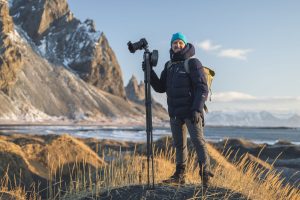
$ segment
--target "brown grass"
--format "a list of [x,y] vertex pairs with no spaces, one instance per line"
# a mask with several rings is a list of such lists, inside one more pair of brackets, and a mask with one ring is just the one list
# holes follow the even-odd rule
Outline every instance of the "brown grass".
[[[4,140],[0,141],[7,146],[12,145],[4,149],[13,149],[25,158],[29,153],[45,151],[52,155],[47,157],[48,161],[35,155],[28,158],[31,158],[23,163],[29,166],[35,160],[50,170],[45,190],[47,195],[47,199],[67,199],[96,198],[103,194],[112,194],[117,190],[130,192],[130,187],[136,186],[140,187],[147,184],[147,159],[143,153],[145,149],[144,146],[136,147],[133,152],[118,152],[111,150],[107,152],[101,151],[101,147],[95,148],[100,152],[94,152],[87,146],[83,143],[69,136],[56,137],[45,139],[46,147],[40,146],[33,147],[32,144],[27,143],[20,148],[16,145]],[[227,158],[232,157],[232,151],[225,152],[221,153],[210,145],[207,146],[212,162],[212,168],[215,174],[211,181],[212,184],[208,193],[204,193],[199,189],[200,183],[195,152],[190,152],[188,163],[188,168],[187,185],[176,189],[170,186],[163,189],[158,185],[161,181],[167,178],[173,173],[175,166],[175,151],[171,146],[168,138],[156,142],[154,163],[155,175],[155,182],[157,187],[157,191],[167,191],[172,192],[176,191],[178,195],[188,191],[189,193],[193,192],[192,199],[201,196],[202,199],[213,199],[222,196],[222,199],[234,199],[235,194],[240,194],[246,199],[288,199],[295,200],[300,199],[300,191],[295,188],[300,186],[283,185],[283,181],[279,174],[275,172],[273,166],[268,164],[257,158],[246,154],[241,157],[236,157],[233,162],[229,162]],[[0,191],[7,192],[13,192],[13,188],[8,189],[7,185],[14,181],[6,179],[6,183],[2,185]],[[32,193],[32,199],[38,199],[38,193],[42,192],[35,188]],[[73,146],[77,146],[77,149],[70,151]],[[98,156],[97,153],[102,155],[101,160]],[[107,165],[102,161],[107,159]],[[26,153],[22,153],[23,149]]]

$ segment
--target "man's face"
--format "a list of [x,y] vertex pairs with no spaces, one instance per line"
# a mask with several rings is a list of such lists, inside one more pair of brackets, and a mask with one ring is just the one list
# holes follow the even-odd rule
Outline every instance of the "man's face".
[[173,52],[177,53],[178,52],[182,50],[183,48],[184,50],[185,44],[182,40],[179,39],[174,41],[173,40],[172,47]]

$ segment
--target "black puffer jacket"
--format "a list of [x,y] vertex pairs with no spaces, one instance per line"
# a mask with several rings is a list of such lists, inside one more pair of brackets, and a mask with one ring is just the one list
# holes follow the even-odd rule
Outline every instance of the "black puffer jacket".
[[187,73],[184,68],[184,60],[193,56],[194,56],[195,52],[194,46],[192,44],[188,43],[182,51],[175,53],[170,49],[170,54],[171,60],[173,64],[168,69],[168,61],[165,65],[164,69],[161,74],[160,79],[152,69],[151,74],[151,78],[150,82],[153,88],[157,92],[162,93],[166,92],[167,94],[168,111],[170,117],[177,117],[182,119],[187,118],[192,118],[192,111],[197,111],[201,113],[203,118],[203,110],[204,104],[207,98],[208,92],[208,88],[202,65],[200,61],[196,58],[190,59],[188,65],[189,65],[190,73]]

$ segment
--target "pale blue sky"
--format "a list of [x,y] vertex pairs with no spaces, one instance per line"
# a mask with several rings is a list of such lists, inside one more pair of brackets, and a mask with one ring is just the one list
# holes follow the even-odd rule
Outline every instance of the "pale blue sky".
[[172,33],[180,31],[185,34],[188,40],[196,46],[196,55],[204,65],[210,66],[217,72],[213,85],[214,93],[231,94],[227,92],[238,92],[259,98],[264,97],[300,97],[300,86],[300,20],[300,1],[294,0],[261,1],[257,0],[245,1],[232,0],[222,1],[212,0],[208,1],[194,0],[178,1],[172,0],[154,0],[148,1],[144,0],[118,1],[87,0],[83,1],[75,0],[68,0],[70,8],[77,18],[83,21],[87,18],[93,19],[96,24],[96,29],[104,32],[117,57],[123,73],[124,84],[126,85],[132,74],[136,75],[139,80],[143,80],[143,73],[140,66],[142,59],[142,52],[130,54],[126,45],[129,40],[136,41],[145,36],[150,45],[150,49],[159,49],[160,56],[158,66],[155,70],[159,75],[169,57],[170,40]]

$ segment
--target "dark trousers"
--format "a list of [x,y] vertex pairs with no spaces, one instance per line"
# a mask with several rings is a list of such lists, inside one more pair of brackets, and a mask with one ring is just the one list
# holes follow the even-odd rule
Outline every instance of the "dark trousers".
[[187,163],[187,154],[188,156],[187,147],[187,130],[188,130],[192,142],[195,148],[198,158],[199,166],[201,171],[205,173],[206,172],[210,171],[210,161],[206,146],[206,143],[204,137],[203,131],[202,120],[201,121],[200,119],[198,123],[194,123],[189,119],[185,119],[171,118],[170,121],[171,128],[174,144],[176,151],[176,164],[179,165],[186,165]]

